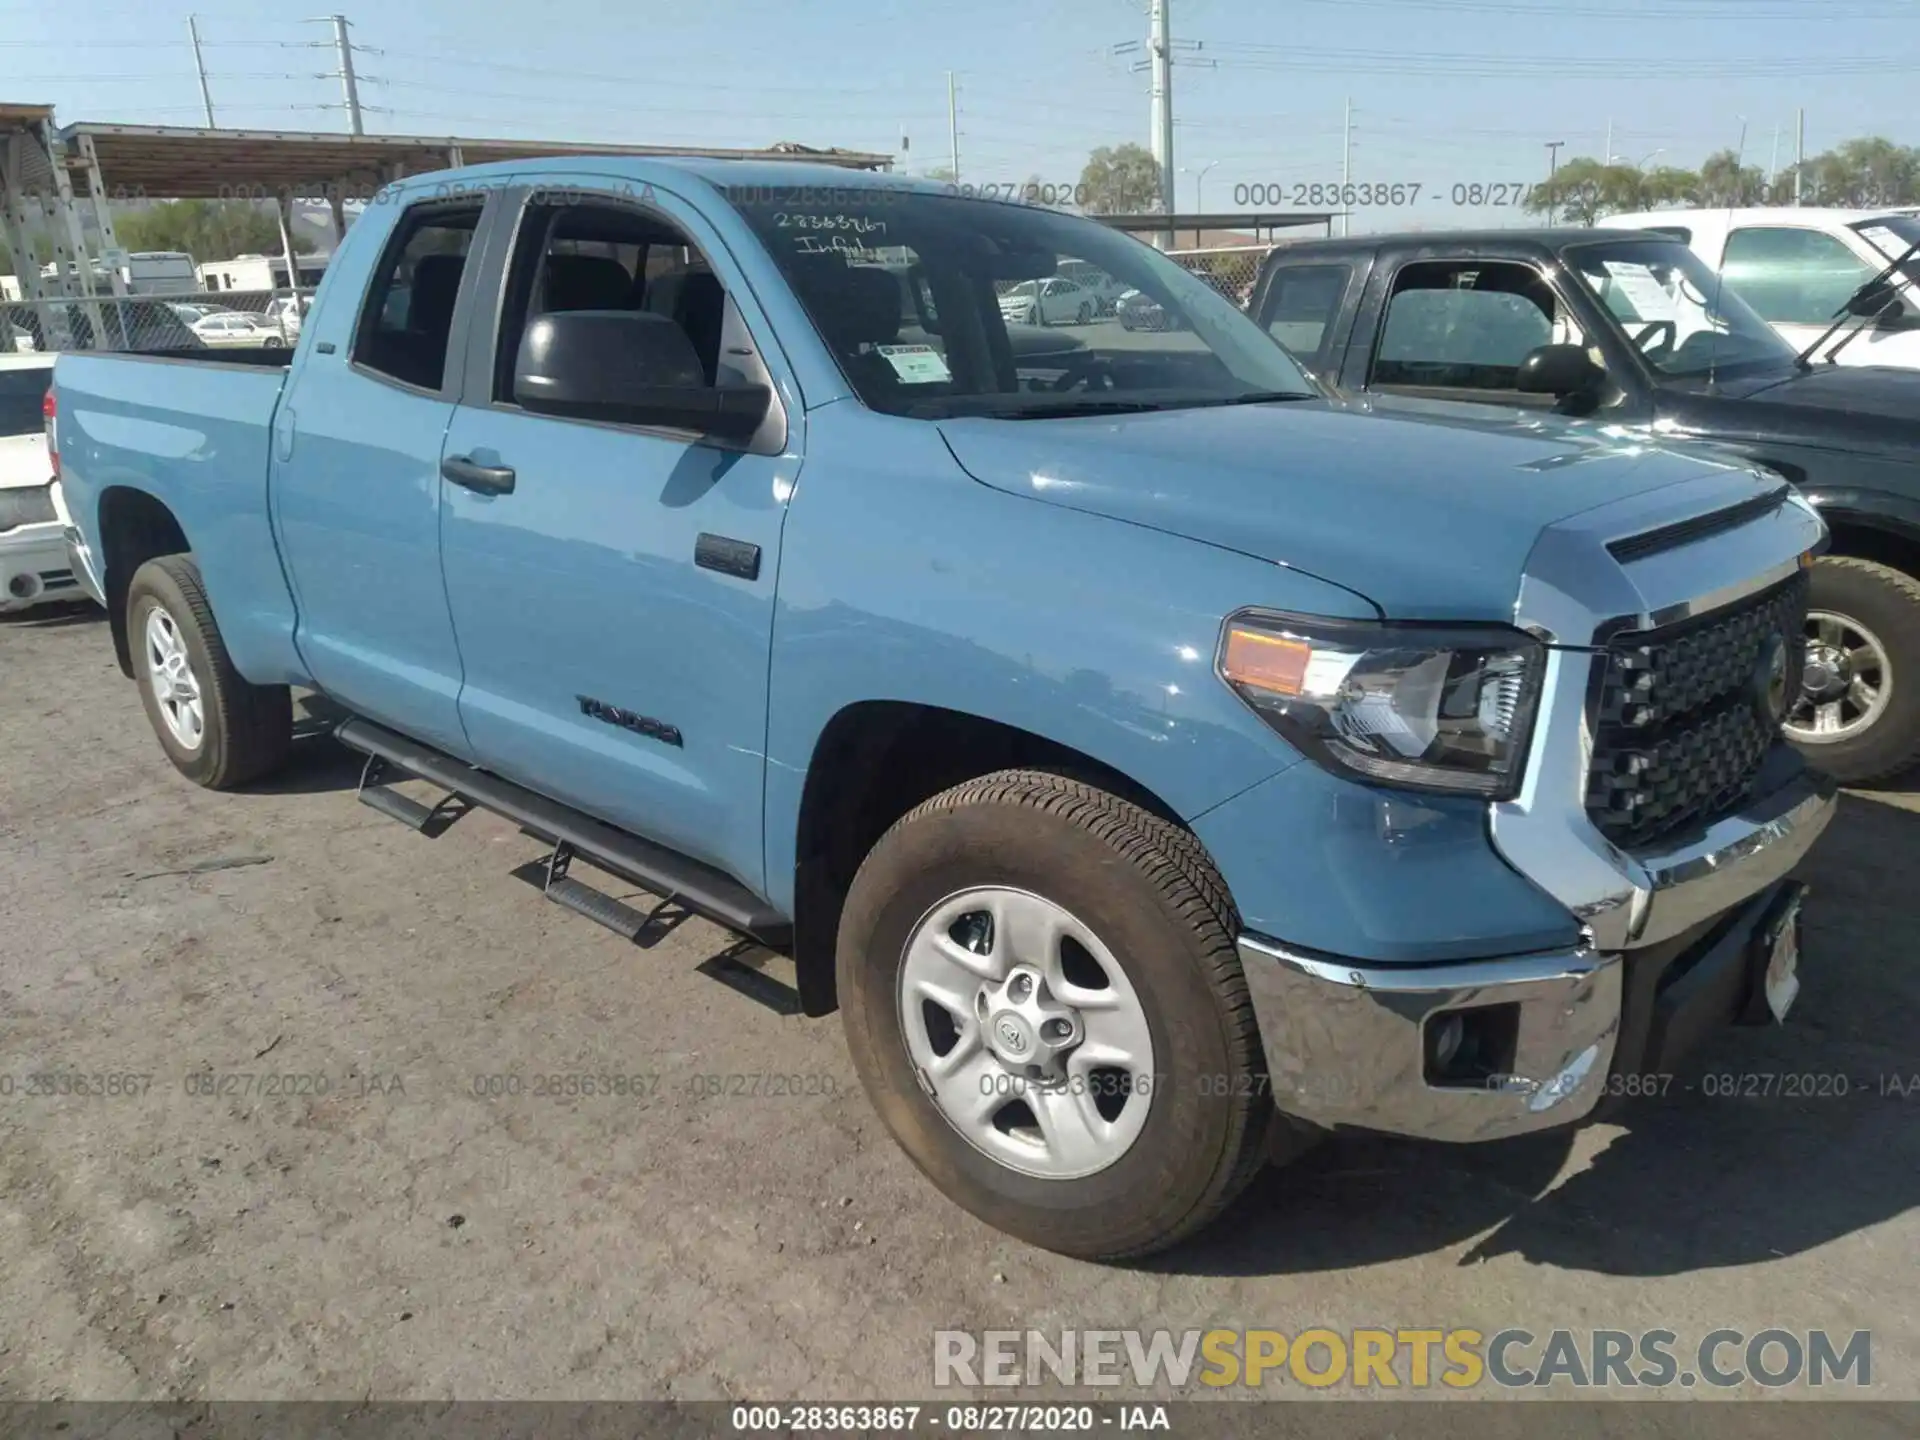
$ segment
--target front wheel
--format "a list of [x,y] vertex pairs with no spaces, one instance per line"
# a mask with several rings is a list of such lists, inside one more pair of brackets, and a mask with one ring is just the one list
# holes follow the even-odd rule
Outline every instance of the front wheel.
[[1088,325],[1091,321],[1093,312],[1090,304],[1083,301],[1076,312],[1076,324],[1083,326]]
[[847,899],[838,941],[838,976],[849,1048],[865,1088],[896,1141],[943,1192],[986,1222],[1039,1246],[1088,1259],[1121,1259],[1166,1248],[1205,1226],[1262,1165],[1273,1112],[1259,1036],[1234,942],[1239,920],[1223,883],[1193,835],[1111,793],[1048,773],[1010,770],[973,780],[933,798],[895,824],[864,861]]
[[1785,732],[1811,763],[1846,784],[1870,784],[1890,779],[1920,760],[1920,581],[1888,566],[1852,557],[1825,557],[1816,562],[1811,580],[1803,693],[1788,716]]
[[292,729],[291,692],[287,686],[255,686],[236,672],[212,614],[195,561],[188,555],[169,555],[147,562],[132,576],[127,599],[128,637],[143,705],[159,741],[176,770],[211,790],[236,788],[279,769],[290,753]]

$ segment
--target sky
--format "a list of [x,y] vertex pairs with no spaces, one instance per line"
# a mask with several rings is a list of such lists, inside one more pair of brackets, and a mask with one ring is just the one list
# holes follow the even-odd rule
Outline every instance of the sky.
[[[1627,164],[1696,166],[1712,150],[1739,147],[1760,168],[1792,161],[1796,109],[1805,108],[1808,155],[1864,133],[1920,144],[1920,0],[1169,0],[1181,61],[1173,75],[1180,209],[1296,208],[1294,187],[1341,180],[1345,107],[1352,103],[1351,180],[1421,188],[1417,202],[1359,210],[1354,230],[1522,222],[1517,209],[1473,204],[1469,184],[1521,186],[1546,179],[1549,141],[1564,141],[1560,159],[1607,152]],[[913,173],[951,164],[947,74],[957,83],[960,180],[971,185],[1075,184],[1092,148],[1150,138],[1146,76],[1131,69],[1147,30],[1146,0],[628,0],[412,0],[349,9],[368,130],[395,133],[753,147],[783,140],[886,152]],[[184,10],[111,0],[0,1],[0,101],[54,103],[60,120],[195,125],[203,120]],[[234,128],[344,130],[330,26],[311,22],[314,0],[195,0],[217,123]]]

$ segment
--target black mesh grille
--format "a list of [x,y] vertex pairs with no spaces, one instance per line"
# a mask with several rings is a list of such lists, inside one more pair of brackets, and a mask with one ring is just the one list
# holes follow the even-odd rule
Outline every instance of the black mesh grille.
[[1622,846],[1641,846],[1693,822],[1709,822],[1744,801],[1780,729],[1757,702],[1755,677],[1768,644],[1777,635],[1787,643],[1788,696],[1798,692],[1807,604],[1807,579],[1804,571],[1791,580],[1739,605],[1667,629],[1616,636],[1602,658],[1593,703],[1595,746],[1587,796],[1588,812],[1601,831]]

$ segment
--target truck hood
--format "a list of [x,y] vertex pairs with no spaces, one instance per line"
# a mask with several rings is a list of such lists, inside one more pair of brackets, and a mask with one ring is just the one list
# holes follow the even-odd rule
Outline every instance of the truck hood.
[[1129,416],[1017,421],[966,418],[940,423],[957,463],[976,480],[1012,494],[1133,523],[1261,558],[1354,590],[1391,618],[1511,621],[1524,565],[1542,531],[1561,519],[1656,489],[1702,480],[1701,512],[1724,502],[1726,477],[1740,467],[1535,412],[1399,400],[1389,412],[1359,399],[1163,411]]
[[1799,372],[1772,373],[1756,378],[1721,382],[1711,390],[1674,390],[1672,406],[1663,405],[1683,427],[1721,438],[1761,438],[1920,457],[1920,369],[1823,365]]

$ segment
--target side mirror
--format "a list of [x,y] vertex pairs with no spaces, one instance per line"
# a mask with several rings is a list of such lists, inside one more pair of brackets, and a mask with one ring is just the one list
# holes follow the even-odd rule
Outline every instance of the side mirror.
[[691,340],[673,319],[647,311],[564,311],[532,318],[526,325],[516,358],[512,393],[517,404],[536,413],[625,424],[674,428],[741,442],[751,437],[764,421],[772,397],[764,385],[709,386]]
[[1523,358],[1518,368],[1515,388],[1522,393],[1550,395],[1560,397],[1589,394],[1599,390],[1605,383],[1605,371],[1593,362],[1584,347],[1571,344],[1552,344],[1536,348]]
[[1893,283],[1882,281],[1857,292],[1849,298],[1844,310],[1851,316],[1871,319],[1876,318],[1895,319],[1901,314],[1902,304]]

